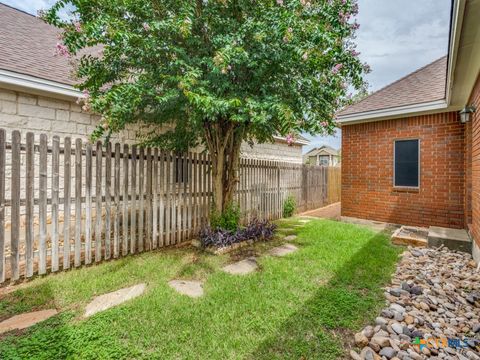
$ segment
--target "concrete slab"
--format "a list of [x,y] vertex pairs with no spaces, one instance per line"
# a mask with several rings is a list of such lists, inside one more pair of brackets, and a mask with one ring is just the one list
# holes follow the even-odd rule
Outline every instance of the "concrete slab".
[[258,267],[258,265],[256,259],[252,257],[235,263],[233,263],[222,268],[222,270],[230,274],[235,275],[245,275],[254,272]]
[[141,283],[131,287],[125,288],[109,293],[97,297],[87,305],[84,316],[88,317],[100,312],[121,304],[127,301],[137,297],[143,294],[146,288],[146,283]]
[[298,249],[295,245],[291,244],[287,244],[277,247],[274,248],[269,251],[269,254],[273,256],[278,256],[280,257],[285,256],[294,252],[298,250]]
[[431,226],[428,232],[428,247],[438,247],[443,245],[451,250],[456,250],[471,253],[472,249],[472,242],[466,230]]
[[381,232],[392,233],[397,229],[401,227],[401,225],[382,222],[351,217],[341,216],[341,221],[344,222],[367,227],[373,231],[377,232]]
[[428,244],[428,230],[427,228],[408,226],[403,226],[398,229],[392,234],[391,239],[392,243],[398,245],[408,245],[418,247],[426,247]]
[[168,284],[179,293],[193,298],[197,298],[203,296],[204,292],[203,291],[203,284],[201,281],[187,280],[171,280]]
[[0,334],[10,331],[15,330],[19,330],[27,328],[47,319],[57,314],[57,310],[53,309],[47,309],[49,310],[44,310],[26,313],[14,316],[1,322],[0,323]]
[[295,235],[291,235],[287,236],[283,239],[286,241],[292,241],[296,239],[298,237]]

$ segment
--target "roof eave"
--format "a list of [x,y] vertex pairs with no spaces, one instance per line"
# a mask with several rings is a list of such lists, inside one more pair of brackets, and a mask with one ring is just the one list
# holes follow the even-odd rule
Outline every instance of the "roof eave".
[[[293,144],[302,145],[309,145],[310,143],[310,141],[301,139],[295,139],[293,142]],[[274,139],[280,141],[284,142],[288,142],[286,138],[281,136],[273,136]]]
[[9,89],[34,93],[41,95],[49,95],[71,100],[82,96],[82,93],[77,89],[70,85],[57,82],[14,72],[8,70],[0,69],[0,86]]
[[436,112],[442,112],[450,110],[445,99],[443,99],[434,101],[391,108],[375,110],[366,112],[342,115],[338,115],[337,122],[340,125],[346,125],[359,123],[392,119],[402,117],[408,117]]

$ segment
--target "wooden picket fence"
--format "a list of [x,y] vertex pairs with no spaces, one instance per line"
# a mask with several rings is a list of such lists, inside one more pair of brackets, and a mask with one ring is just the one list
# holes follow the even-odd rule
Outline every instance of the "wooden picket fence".
[[[190,152],[179,154],[158,149],[100,142],[93,144],[78,139],[51,137],[27,133],[24,140],[20,131],[13,131],[8,142],[6,131],[0,129],[0,282],[77,267],[184,242],[197,235],[199,230],[209,222],[212,186],[209,155]],[[240,177],[235,198],[240,207],[244,224],[254,218],[277,219],[282,217],[284,200],[290,195],[295,197],[299,212],[317,208],[339,200],[339,169],[241,158]]]

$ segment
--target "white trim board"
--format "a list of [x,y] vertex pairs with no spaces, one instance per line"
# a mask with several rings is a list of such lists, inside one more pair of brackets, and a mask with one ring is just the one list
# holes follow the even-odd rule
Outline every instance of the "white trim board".
[[448,106],[445,99],[435,101],[392,108],[375,110],[361,113],[357,113],[339,116],[337,121],[340,125],[371,121],[386,120],[392,118],[398,118],[402,116],[411,116],[418,115],[430,112],[448,111]]
[[70,99],[75,98],[82,97],[82,93],[77,89],[70,85],[64,84],[57,82],[39,78],[6,70],[0,69],[0,86],[3,86],[17,90],[29,92],[34,91],[41,94],[52,94]]

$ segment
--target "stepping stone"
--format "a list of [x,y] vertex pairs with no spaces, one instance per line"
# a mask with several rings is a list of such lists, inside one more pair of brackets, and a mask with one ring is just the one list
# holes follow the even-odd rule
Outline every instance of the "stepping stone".
[[203,296],[203,284],[201,281],[183,280],[171,280],[168,284],[179,293],[193,298],[197,298]]
[[295,235],[291,235],[287,236],[283,239],[286,241],[292,241],[296,239],[298,237]]
[[125,288],[109,293],[97,297],[87,305],[84,316],[88,317],[100,312],[121,304],[127,301],[137,297],[143,294],[146,288],[146,283],[141,283],[131,287]]
[[297,221],[300,221],[298,222],[305,224],[311,222],[311,220],[309,219],[301,219]]
[[57,314],[57,310],[53,309],[44,310],[27,313],[22,314],[14,316],[1,322],[0,323],[0,334],[13,330],[19,330],[27,328],[47,319]]
[[294,245],[290,244],[287,244],[277,247],[274,248],[269,251],[270,255],[275,256],[284,256],[294,252],[298,250],[298,248]]
[[249,258],[235,263],[233,263],[222,268],[222,270],[230,274],[235,275],[245,275],[250,273],[254,271],[259,267],[255,258]]

